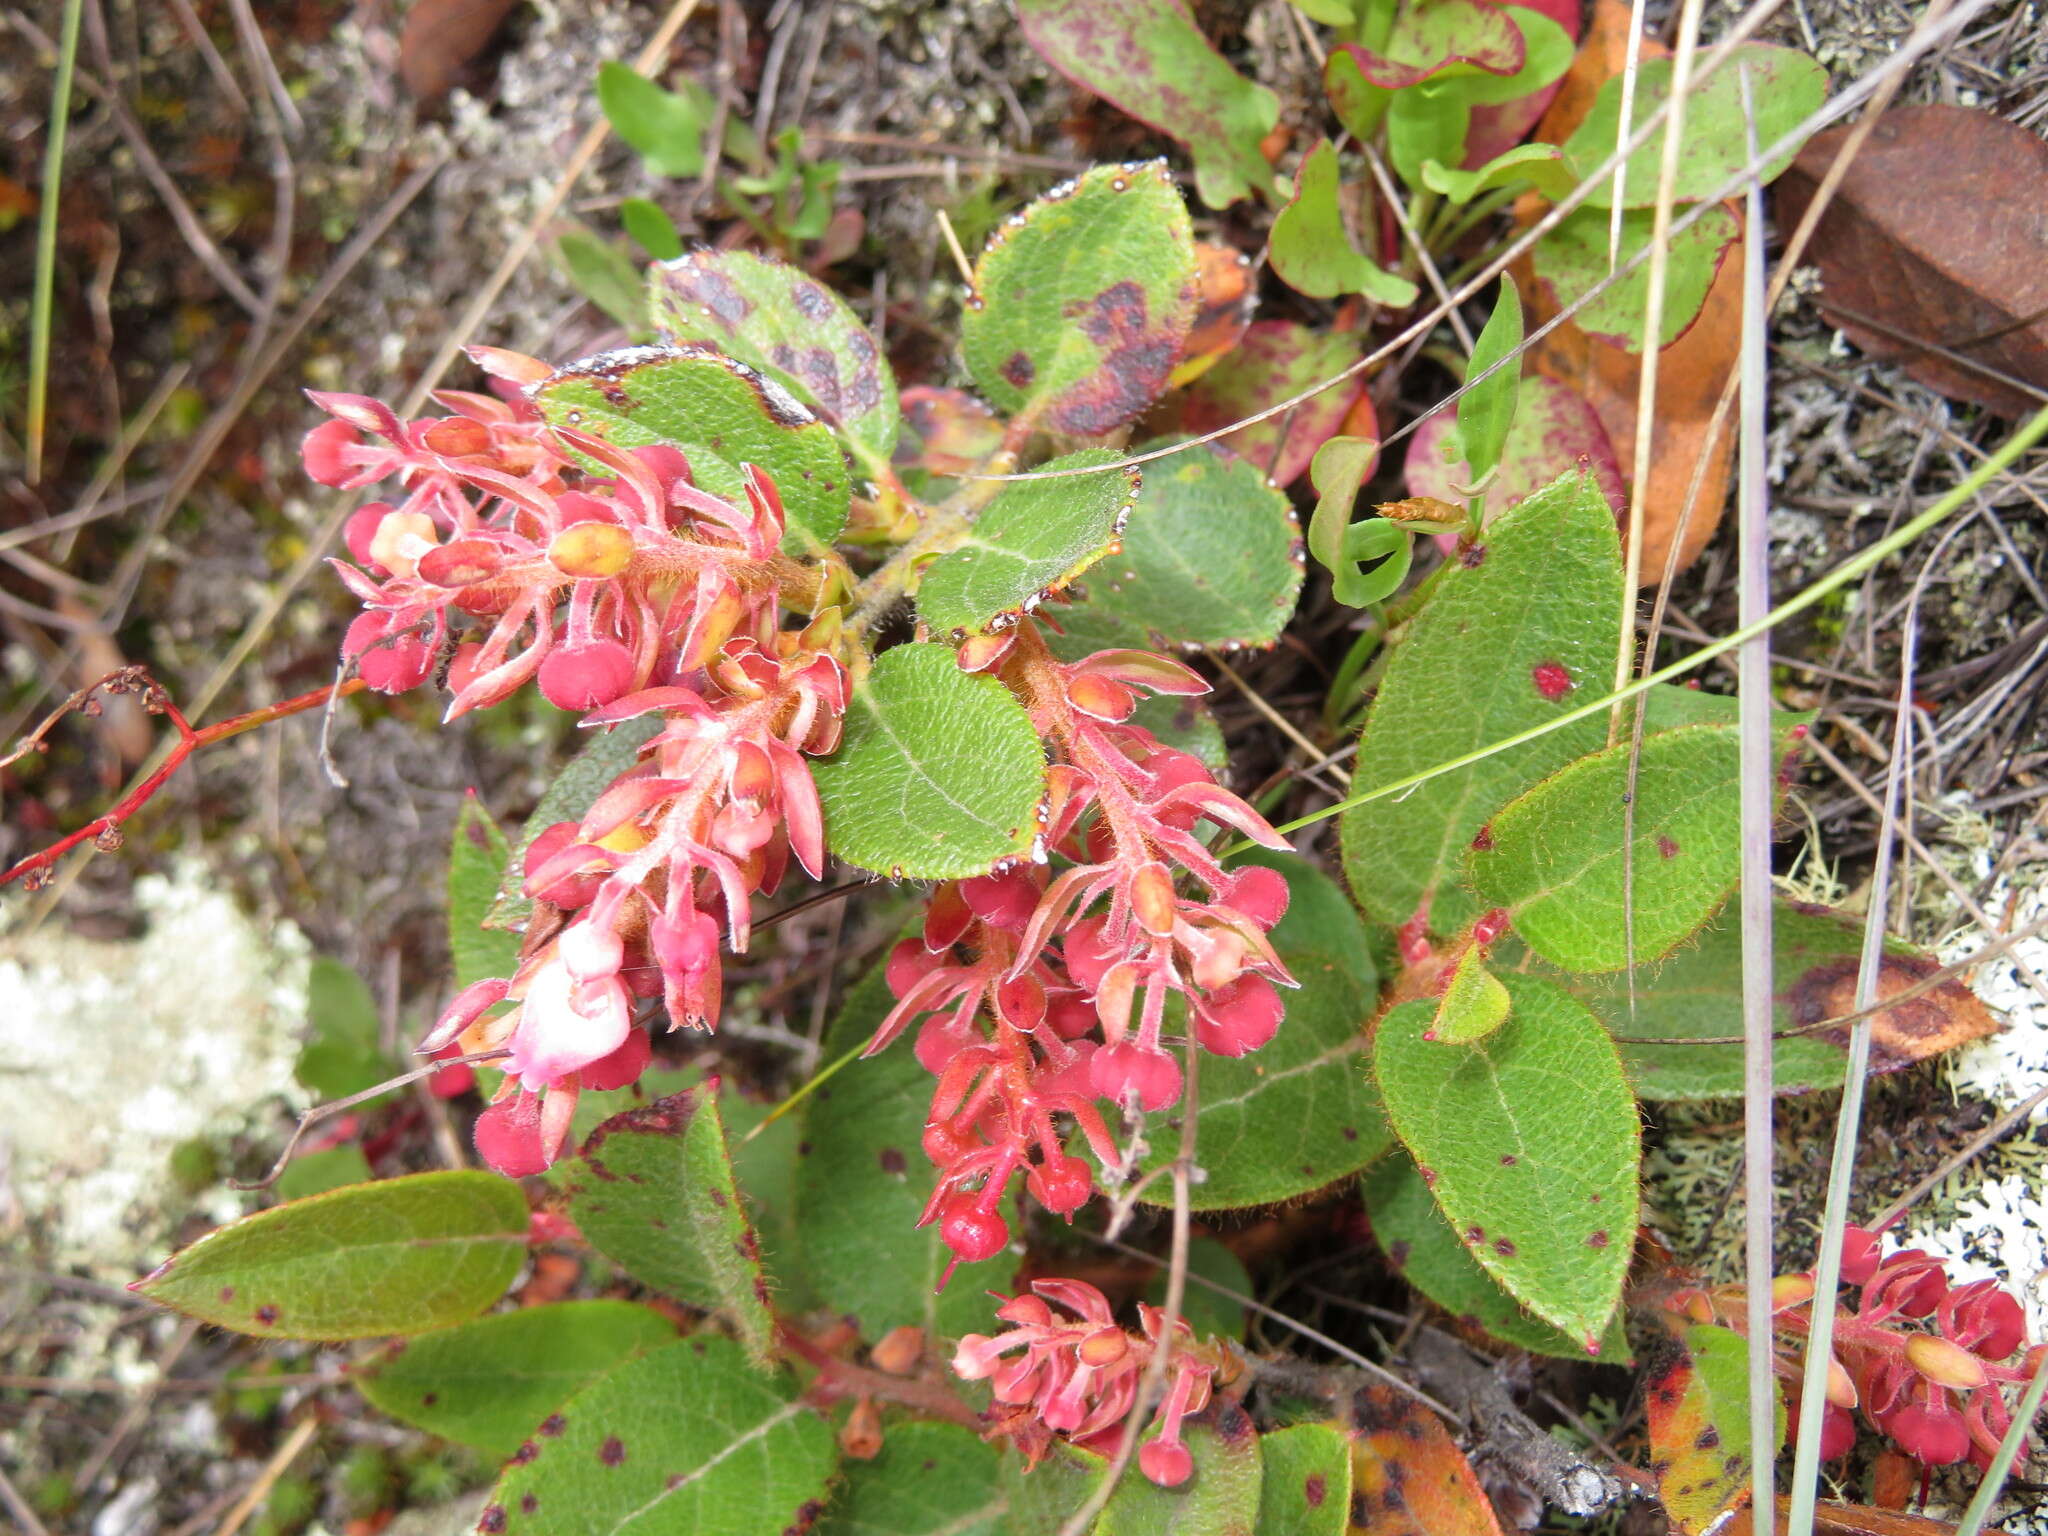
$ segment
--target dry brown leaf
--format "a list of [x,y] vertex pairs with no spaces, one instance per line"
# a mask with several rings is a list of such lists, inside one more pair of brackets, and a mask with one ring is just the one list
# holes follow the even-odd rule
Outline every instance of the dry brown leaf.
[[458,82],[464,70],[489,44],[517,0],[417,0],[407,15],[399,40],[399,71],[410,93],[421,103],[436,101]]
[[[1817,1536],[1948,1536],[1957,1529],[1953,1524],[1923,1517],[1869,1507],[1821,1502],[1816,1506],[1814,1529]],[[1753,1536],[1752,1512],[1746,1509],[1737,1513],[1723,1529],[1722,1536]],[[1776,1529],[1783,1530],[1790,1499],[1781,1495],[1777,1501],[1779,1513]],[[1983,1536],[2009,1536],[2003,1530],[1986,1527]]]
[[[1880,959],[1875,986],[1875,1002],[1891,1004],[1871,1017],[1870,1072],[1883,1073],[1897,1070],[1998,1030],[1996,1019],[1970,989],[1953,978],[1892,1004],[1890,1000],[1922,984],[1940,968],[1930,956],[1888,953]],[[1808,968],[1792,985],[1787,1001],[1795,1024],[1807,1026],[1855,1012],[1859,961],[1848,956]],[[1846,1050],[1849,1044],[1849,1027],[1817,1031],[1816,1037]]]
[[[1989,112],[1942,103],[1895,108],[1880,119],[1817,225],[1809,253],[1822,275],[1821,311],[1869,356],[1898,360],[1910,376],[1946,395],[2011,416],[2033,412],[2045,398],[2020,386],[2048,391],[2048,225],[2040,212],[2048,202],[2048,141]],[[1788,230],[1798,222],[1850,129],[1840,127],[1815,136],[1777,186],[1779,221]],[[2012,384],[1912,345],[1931,342],[2019,381]]]
[[[1727,495],[1735,444],[1732,418],[1715,434],[1708,431],[1721,392],[1739,360],[1744,256],[1739,242],[1721,263],[1698,318],[1658,359],[1655,436],[1648,485],[1642,489],[1644,543],[1641,570],[1645,584],[1657,584],[1682,519],[1686,524],[1674,570],[1691,565],[1717,528]],[[1625,471],[1634,466],[1640,361],[1628,351],[1594,340],[1568,320],[1530,347],[1534,370],[1578,390],[1591,403]],[[1562,143],[1585,117],[1601,84],[1625,65],[1630,7],[1621,0],[1595,0],[1582,46],[1534,137],[1543,142]],[[1554,316],[1558,309],[1524,257],[1514,268],[1533,328]],[[1546,206],[1531,196],[1517,205],[1518,222],[1526,229]],[[1697,465],[1706,461],[1689,520],[1683,516]],[[1654,59],[1669,51],[1647,39],[1640,56]]]

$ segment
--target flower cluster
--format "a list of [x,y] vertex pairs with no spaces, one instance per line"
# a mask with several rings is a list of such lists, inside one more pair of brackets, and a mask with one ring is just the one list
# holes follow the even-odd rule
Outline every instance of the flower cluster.
[[[887,971],[897,1003],[877,1030],[869,1052],[880,1051],[918,1017],[917,1058],[937,1079],[923,1145],[941,1175],[925,1212],[959,1261],[989,1259],[1010,1240],[1001,1204],[1014,1173],[1044,1208],[1068,1217],[1093,1194],[1096,1177],[1085,1160],[1067,1153],[1055,1116],[1069,1115],[1103,1168],[1123,1163],[1095,1100],[1137,1111],[1161,1110],[1181,1098],[1183,1072],[1162,1037],[1176,998],[1198,1045],[1222,1056],[1242,1056],[1273,1037],[1283,1012],[1277,986],[1294,984],[1266,936],[1287,905],[1285,880],[1264,866],[1227,872],[1192,829],[1203,818],[1272,846],[1284,846],[1263,818],[1216,783],[1201,762],[1129,722],[1142,690],[1173,694],[1205,692],[1207,683],[1176,661],[1138,651],[1102,651],[1071,664],[1055,661],[1032,620],[999,636],[963,645],[961,665],[996,673],[1026,704],[1054,755],[1038,860],[936,889],[920,936],[898,944]],[[1206,900],[1181,893],[1183,874],[1206,889]],[[1069,866],[1049,877],[1048,853]]]
[[[406,493],[399,503],[372,502],[353,515],[345,536],[361,567],[338,566],[367,611],[351,625],[344,649],[374,688],[397,693],[427,681],[456,624],[473,618],[487,633],[456,644],[448,670],[452,715],[499,702],[527,681],[593,729],[658,715],[654,738],[579,820],[546,828],[526,848],[525,892],[536,904],[517,974],[471,985],[443,1013],[420,1050],[506,1051],[506,1084],[477,1125],[478,1152],[507,1175],[535,1173],[558,1155],[580,1088],[613,1089],[635,1081],[651,1056],[648,1034],[634,1025],[635,1002],[660,996],[672,1025],[714,1026],[721,1002],[720,942],[746,949],[752,893],[774,891],[792,858],[815,877],[825,862],[822,812],[805,758],[837,747],[848,688],[835,609],[798,631],[780,628],[785,584],[810,577],[779,557],[784,515],[773,484],[749,466],[744,509],[694,487],[685,455],[670,446],[620,450],[594,437],[548,426],[527,401],[443,392],[452,417],[403,424],[381,403],[353,396],[315,396],[335,418],[308,435],[303,458],[317,480],[352,488],[394,477]],[[549,374],[543,363],[490,351],[479,359],[501,380],[526,385]]]
[[[1850,1226],[1845,1235],[1841,1277],[1855,1299],[1837,1308],[1820,1444],[1824,1460],[1844,1455],[1855,1442],[1854,1410],[1926,1467],[1968,1459],[1981,1470],[1987,1466],[2012,1421],[2004,1389],[2030,1381],[2048,1345],[2026,1350],[2026,1318],[2018,1299],[1990,1279],[1951,1286],[1942,1260],[1916,1248],[1883,1253],[1876,1233]],[[1775,1363],[1778,1374],[1797,1391],[1804,1353],[1796,1345],[1810,1333],[1814,1284],[1811,1273],[1781,1276],[1773,1286],[1774,1325],[1782,1346]],[[1737,1325],[1742,1312],[1740,1288],[1712,1296],[1687,1292],[1680,1305],[1703,1320],[1716,1312]]]
[[1197,1345],[1186,1321],[1177,1319],[1169,1346],[1162,1310],[1140,1302],[1141,1331],[1132,1334],[1116,1324],[1104,1294],[1082,1281],[1050,1279],[1032,1282],[1031,1292],[1005,1300],[996,1315],[1011,1327],[993,1336],[969,1335],[961,1340],[953,1362],[954,1371],[966,1380],[990,1379],[996,1405],[991,1434],[1013,1440],[1033,1464],[1045,1454],[1055,1434],[1100,1453],[1114,1454],[1147,1369],[1161,1348],[1169,1348],[1167,1388],[1152,1421],[1157,1436],[1142,1443],[1137,1457],[1141,1472],[1156,1485],[1173,1488],[1191,1476],[1193,1460],[1180,1435],[1184,1418],[1205,1408],[1226,1362],[1215,1345]]

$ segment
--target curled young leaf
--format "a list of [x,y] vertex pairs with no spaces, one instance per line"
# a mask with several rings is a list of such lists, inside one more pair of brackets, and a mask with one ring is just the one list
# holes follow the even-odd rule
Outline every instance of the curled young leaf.
[[1412,535],[1398,520],[1378,516],[1355,524],[1349,521],[1360,485],[1369,476],[1378,456],[1378,442],[1349,437],[1339,437],[1328,440],[1316,453],[1310,475],[1319,494],[1308,532],[1308,551],[1331,573],[1335,598],[1348,606],[1363,607],[1391,596],[1405,580],[1412,557]]

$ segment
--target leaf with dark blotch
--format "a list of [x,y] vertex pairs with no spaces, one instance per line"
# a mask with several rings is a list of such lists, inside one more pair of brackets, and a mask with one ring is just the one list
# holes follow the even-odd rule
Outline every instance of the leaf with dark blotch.
[[[1750,1501],[1752,1485],[1751,1422],[1748,1391],[1748,1342],[1740,1333],[1712,1324],[1687,1328],[1681,1345],[1649,1375],[1643,1392],[1659,1499],[1680,1536],[1698,1536],[1717,1527],[1731,1510]],[[1781,1388],[1773,1380],[1776,1425],[1773,1444],[1783,1445],[1786,1417]]]
[[1270,1431],[1260,1440],[1263,1465],[1259,1514],[1255,1530],[1301,1536],[1343,1536],[1350,1522],[1352,1479],[1351,1436],[1343,1426],[1335,1423],[1302,1423]]
[[533,389],[533,398],[551,423],[572,428],[624,448],[660,443],[681,447],[696,469],[699,457],[711,457],[733,466],[752,463],[774,482],[788,519],[783,548],[800,555],[828,548],[843,527],[850,502],[849,471],[831,429],[783,387],[748,364],[706,345],[630,347],[587,358],[560,370]]
[[[1491,521],[1483,543],[1456,559],[1390,659],[1362,734],[1352,789],[1362,791],[1428,769],[1550,719],[1605,685],[1615,652],[1622,573],[1612,511],[1590,477],[1563,478]],[[1355,897],[1370,915],[1391,925],[1405,923],[1428,901],[1432,932],[1453,934],[1484,909],[1460,884],[1464,853],[1506,799],[1604,740],[1604,721],[1591,719],[1429,780],[1408,793],[1367,803],[1345,814],[1341,826],[1346,875]]]
[[[1250,326],[1238,348],[1184,391],[1177,413],[1180,430],[1199,435],[1222,429],[1333,378],[1359,360],[1358,337],[1288,321],[1261,321]],[[1349,429],[1354,435],[1377,436],[1370,428],[1347,427],[1347,418],[1364,391],[1364,379],[1354,376],[1325,389],[1291,410],[1231,432],[1220,441],[1276,484],[1286,486],[1301,476],[1324,441]]]
[[[1821,269],[1820,312],[1867,354],[1898,361],[1908,374],[1944,394],[2014,417],[2037,409],[2040,395],[1914,345],[1930,342],[2039,391],[2048,387],[2048,236],[2039,212],[2048,202],[2048,145],[2034,132],[1987,110],[1944,104],[1896,107],[1882,117],[1852,163],[1815,231],[1807,257]],[[1822,132],[1808,144],[1776,190],[1781,228],[1796,227],[1850,129]]]
[[1292,198],[1276,217],[1271,231],[1269,259],[1275,274],[1299,292],[1325,299],[1358,292],[1395,309],[1413,304],[1418,292],[1414,282],[1384,270],[1357,248],[1346,228],[1341,202],[1337,151],[1325,139],[1303,158],[1297,174]]
[[1371,1382],[1352,1396],[1356,1426],[1352,1440],[1354,1536],[1502,1536],[1498,1521],[1472,1467],[1433,1411],[1390,1386]]
[[1053,613],[1079,646],[1165,648],[1263,646],[1273,643],[1291,616],[1301,589],[1300,530],[1288,499],[1247,462],[1205,445],[1148,465],[1118,552],[1089,573],[1081,601]]
[[961,671],[950,646],[912,642],[885,652],[853,691],[839,750],[813,767],[832,853],[850,864],[895,878],[948,879],[985,874],[994,863],[1026,851],[1039,830],[1036,814],[1046,786],[1044,748],[1025,710],[998,680]]
[[1513,1004],[1507,1023],[1482,1040],[1466,1046],[1446,1046],[1423,1038],[1435,1010],[1427,1000],[1398,1005],[1380,1021],[1373,1043],[1374,1068],[1394,1130],[1414,1157],[1437,1205],[1478,1263],[1525,1307],[1595,1350],[1617,1308],[1636,1229],[1641,1126],[1614,1045],[1596,1019],[1562,989],[1545,980],[1512,974],[1501,977]]
[[987,406],[962,389],[915,385],[902,392],[901,408],[905,432],[900,436],[893,456],[899,468],[919,470],[947,481],[963,475],[997,451],[1002,442],[1002,423]]
[[1037,52],[1069,79],[1187,146],[1194,160],[1198,193],[1208,206],[1218,209],[1251,194],[1265,195],[1270,189],[1271,171],[1260,146],[1279,121],[1279,100],[1272,91],[1241,76],[1212,48],[1183,0],[1126,0],[1109,7],[1092,0],[1020,0],[1018,11],[1025,36]]
[[[1694,80],[1688,92],[1673,195],[1681,204],[1712,196],[1748,162],[1751,130],[1759,147],[1770,148],[1820,107],[1827,91],[1827,70],[1807,54],[1791,48],[1747,41],[1712,76]],[[1602,84],[1585,119],[1564,143],[1565,152],[1583,177],[1611,156],[1624,136],[1620,131],[1621,77],[1614,76]],[[1628,157],[1622,206],[1647,209],[1657,201],[1663,146],[1661,133],[1655,133]],[[1634,86],[1631,130],[1669,100],[1674,67],[1669,59],[1651,58],[1642,63]],[[1614,201],[1615,178],[1610,174],[1594,182],[1586,206],[1604,209]],[[1773,180],[1792,161],[1794,151],[1787,151],[1763,165],[1762,180]],[[1753,113],[1745,109],[1742,78],[1747,75]]]
[[[1740,233],[1740,221],[1724,207],[1716,206],[1670,239],[1660,326],[1661,346],[1669,347],[1698,319],[1724,258]],[[1544,237],[1533,250],[1534,271],[1560,309],[1605,282],[1612,270],[1608,258],[1610,215],[1606,209],[1580,208]],[[1609,286],[1574,316],[1574,323],[1596,341],[1640,352],[1650,292],[1650,264],[1645,262]],[[1649,210],[1627,210],[1621,221],[1620,258],[1626,260],[1650,244],[1654,214]]]
[[[989,1290],[1010,1291],[1017,1261],[1008,1255],[958,1267],[942,1292],[937,1287],[952,1258],[936,1225],[916,1225],[937,1177],[921,1146],[934,1080],[916,1060],[910,1039],[901,1039],[874,1059],[857,1062],[813,1093],[803,1109],[795,1172],[796,1258],[822,1305],[853,1320],[863,1336],[873,1342],[900,1325],[920,1326],[933,1340],[991,1328]],[[877,966],[853,987],[823,1040],[824,1059],[835,1059],[869,1038],[894,1003],[883,968]]]
[[1049,471],[1100,467],[1102,472],[1055,480],[1028,481],[1007,485],[982,509],[960,541],[925,568],[915,590],[919,618],[936,634],[980,633],[1010,625],[1119,547],[1119,540],[1136,506],[1142,478],[1137,467],[1122,465],[1119,452],[1093,448],[1057,458],[1037,467]]
[[647,1306],[616,1300],[576,1300],[489,1316],[397,1344],[350,1368],[349,1377],[366,1398],[384,1413],[499,1459],[510,1458],[550,1412],[621,1362],[676,1341],[675,1324]]
[[1194,319],[1198,295],[1194,246],[1187,209],[1163,161],[1098,167],[1048,193],[996,228],[975,267],[973,293],[962,321],[961,354],[978,388],[998,410],[1053,431],[1079,437],[1104,436],[1136,418],[1164,391]]
[[[1553,379],[1531,376],[1520,380],[1520,397],[1493,481],[1485,491],[1489,520],[1565,475],[1578,471],[1591,472],[1610,506],[1618,513],[1624,509],[1622,469],[1596,413],[1582,397]],[[1444,408],[1424,419],[1411,436],[1403,471],[1409,493],[1459,504],[1475,478],[1464,459],[1447,456],[1456,447],[1454,411]]]
[[[1508,908],[1515,934],[1550,963],[1576,971],[1607,972],[1660,958],[1702,927],[1734,888],[1738,876],[1740,817],[1738,730],[1732,726],[1698,725],[1652,735],[1637,750],[1630,740],[1573,762],[1513,800],[1489,819],[1487,840],[1467,852],[1467,878],[1486,905]],[[1624,837],[1633,764],[1633,839]]]
[[702,250],[659,265],[652,271],[649,295],[653,323],[666,340],[678,343],[707,342],[755,367],[791,391],[875,464],[887,463],[899,430],[895,376],[870,332],[843,299],[801,269],[744,252]]
[[457,987],[465,987],[484,978],[510,976],[517,964],[520,942],[516,935],[485,927],[485,921],[498,896],[499,886],[511,861],[511,849],[505,837],[473,791],[464,800],[451,841],[448,883],[448,917],[449,939]]
[[[1397,1148],[1362,1175],[1361,1192],[1376,1240],[1405,1280],[1462,1326],[1532,1353],[1576,1360],[1589,1358],[1583,1342],[1531,1313],[1486,1272],[1437,1207],[1411,1156]],[[1604,1363],[1627,1363],[1628,1349],[1622,1314],[1617,1310],[1595,1356]]]
[[1002,1451],[964,1426],[932,1420],[905,1419],[888,1424],[880,1453],[871,1460],[847,1459],[841,1466],[842,1483],[816,1529],[816,1536],[1007,1536],[1009,1500],[1001,1484]]
[[795,1384],[750,1370],[739,1345],[728,1339],[702,1334],[629,1360],[597,1380],[542,1421],[502,1474],[482,1512],[477,1529],[498,1536],[754,1536],[764,1531],[807,1530],[821,1516],[837,1460],[831,1429],[819,1412],[796,1393]]
[[581,820],[600,794],[638,760],[640,748],[650,741],[663,723],[658,715],[649,715],[593,732],[576,754],[556,773],[525,824],[503,867],[495,901],[481,920],[483,928],[522,932],[531,918],[533,903],[523,892],[525,851],[537,836],[555,823]]
[[341,1189],[276,1207],[220,1227],[181,1251],[132,1288],[140,1294],[211,1324],[256,1337],[338,1340],[422,1332],[469,1318],[503,1294],[526,1254],[528,1207],[518,1184],[492,1173],[463,1170],[419,1174]]
[[753,1360],[764,1368],[771,1358],[775,1330],[770,1293],[759,1246],[735,1180],[718,1104],[716,1080],[622,1113],[600,1125],[585,1144],[565,1188],[569,1214],[589,1241],[644,1285],[695,1306],[722,1312],[732,1323]]

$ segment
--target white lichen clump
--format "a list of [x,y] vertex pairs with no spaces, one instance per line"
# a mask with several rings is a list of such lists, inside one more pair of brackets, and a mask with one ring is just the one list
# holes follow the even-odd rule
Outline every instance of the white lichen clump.
[[[15,930],[0,933],[0,1126],[0,1239],[32,1238],[45,1263],[125,1279],[164,1256],[162,1246],[194,1203],[176,1191],[169,1165],[174,1148],[195,1138],[233,1135],[278,1098],[302,1099],[292,1076],[306,1004],[307,945],[295,927],[258,928],[203,866],[186,862],[167,877],[145,876],[134,889],[147,928],[138,940],[114,942],[77,937],[54,924],[26,932],[15,909]],[[247,1198],[222,1190],[198,1208],[215,1222],[243,1215]]]

